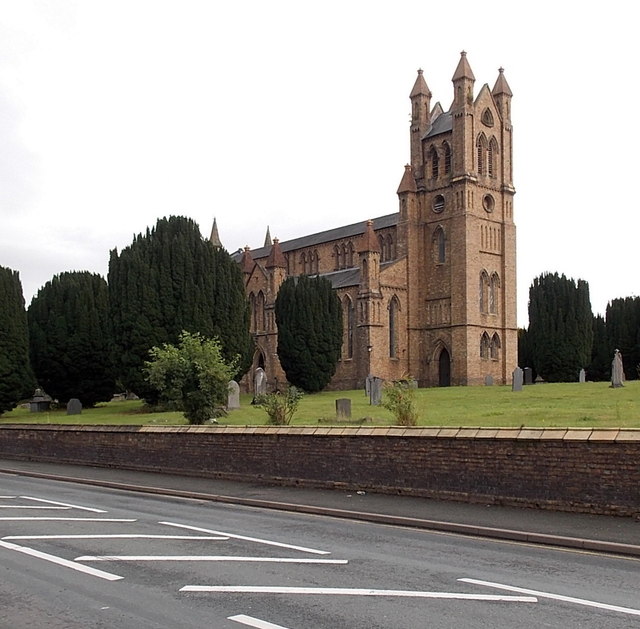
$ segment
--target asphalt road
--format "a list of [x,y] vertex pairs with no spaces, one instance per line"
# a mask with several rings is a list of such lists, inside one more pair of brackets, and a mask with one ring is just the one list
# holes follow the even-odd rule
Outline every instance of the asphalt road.
[[627,628],[640,625],[640,560],[571,550],[562,550],[354,521],[172,497],[164,497],[0,473],[0,628],[15,629],[159,628],[364,629],[563,627]]

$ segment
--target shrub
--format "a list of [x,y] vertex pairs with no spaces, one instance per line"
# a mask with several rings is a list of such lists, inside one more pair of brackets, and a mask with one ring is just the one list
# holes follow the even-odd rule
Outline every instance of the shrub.
[[404,379],[385,384],[383,395],[383,399],[381,405],[393,414],[398,425],[405,426],[416,426],[418,417],[415,405],[415,399],[416,381],[412,378],[406,378]]
[[274,425],[288,425],[293,417],[298,408],[303,392],[294,386],[289,386],[284,393],[276,392],[261,395],[256,398],[255,402],[256,406],[262,407],[266,412],[268,416],[268,423]]

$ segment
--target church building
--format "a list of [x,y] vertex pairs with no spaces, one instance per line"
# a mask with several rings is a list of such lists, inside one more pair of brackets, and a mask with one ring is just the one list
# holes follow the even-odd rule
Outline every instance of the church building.
[[[368,375],[393,380],[411,376],[422,386],[507,384],[517,363],[516,287],[516,240],[513,210],[511,91],[501,67],[493,89],[485,84],[474,94],[475,78],[464,51],[453,75],[453,101],[448,111],[435,102],[421,69],[411,90],[410,159],[399,181],[397,212],[284,242],[267,236],[263,247],[233,253],[242,269],[251,311],[251,330],[255,338],[256,350],[252,367],[242,384],[250,392],[257,367],[265,369],[269,390],[285,385],[286,377],[278,360],[274,306],[280,284],[289,276],[320,275],[329,278],[341,301],[343,314],[342,355],[329,388],[336,389],[362,388]],[[212,239],[218,238],[215,226]]]

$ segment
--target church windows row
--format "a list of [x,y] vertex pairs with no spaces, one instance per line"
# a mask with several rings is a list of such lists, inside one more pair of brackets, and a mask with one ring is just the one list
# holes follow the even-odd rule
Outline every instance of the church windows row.
[[487,271],[483,270],[480,275],[479,286],[479,309],[482,314],[498,314],[498,300],[500,284],[500,279],[497,273],[493,273],[490,277]]
[[336,244],[333,251],[334,259],[334,270],[338,270],[354,267],[354,259],[355,249],[353,244],[350,240],[348,243],[343,243],[340,245]]
[[392,234],[388,233],[385,237],[384,235],[379,235],[378,238],[381,252],[380,261],[383,262],[394,260],[396,256],[396,252],[395,243]]
[[300,261],[301,273],[307,275],[319,274],[319,256],[317,250],[312,250],[307,252],[303,252],[300,257]]
[[496,165],[499,152],[498,143],[493,135],[489,140],[483,132],[478,137],[476,141],[477,169],[478,174],[490,177],[495,178],[497,174],[497,169]]
[[500,227],[489,225],[480,225],[481,235],[481,249],[484,251],[500,252],[502,248],[501,243],[502,232]]
[[394,358],[398,358],[398,329],[400,305],[399,301],[395,295],[390,301],[388,306],[389,314],[389,357]]
[[484,359],[499,360],[501,343],[499,335],[495,332],[490,338],[487,332],[483,332],[480,341],[480,357]]
[[428,176],[433,179],[438,179],[441,174],[447,175],[451,174],[452,158],[451,148],[448,142],[443,142],[439,149],[434,145],[430,145],[425,147],[424,159],[427,169]]
[[354,350],[355,324],[355,310],[352,299],[348,295],[343,298],[343,337],[342,354],[343,358],[348,359],[353,358]]
[[251,292],[249,296],[250,314],[250,330],[255,333],[261,332],[265,331],[265,297],[262,291],[259,291],[257,295]]

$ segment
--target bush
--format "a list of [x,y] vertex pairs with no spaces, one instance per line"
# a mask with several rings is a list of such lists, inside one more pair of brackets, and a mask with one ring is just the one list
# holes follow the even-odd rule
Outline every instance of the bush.
[[259,395],[255,400],[255,405],[263,408],[266,412],[268,416],[268,423],[274,425],[288,425],[293,417],[298,408],[300,401],[303,396],[303,392],[294,386],[289,386],[284,393],[278,392]]
[[393,414],[398,425],[405,426],[416,426],[418,417],[415,405],[415,399],[416,381],[412,378],[407,378],[391,383],[385,384],[383,399],[381,405]]

